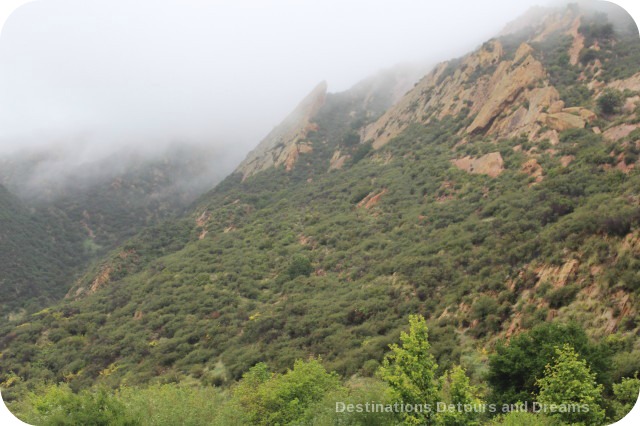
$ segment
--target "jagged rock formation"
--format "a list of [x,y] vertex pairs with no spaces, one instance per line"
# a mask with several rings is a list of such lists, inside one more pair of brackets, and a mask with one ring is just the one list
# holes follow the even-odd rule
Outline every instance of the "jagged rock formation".
[[497,151],[493,153],[490,153],[477,158],[467,156],[460,159],[452,160],[453,164],[460,169],[475,174],[484,174],[493,177],[497,177],[504,169],[504,163],[502,157]]
[[327,85],[325,81],[315,87],[286,119],[269,133],[238,167],[237,171],[241,172],[244,179],[268,168],[285,164],[288,171],[292,168],[301,153],[311,152],[312,147],[306,140],[308,133],[316,128],[313,120],[318,111],[324,104],[327,93]]
[[[475,115],[474,121],[466,128],[467,133],[485,132],[500,137],[514,136],[523,133],[534,133],[542,127],[538,123],[541,112],[560,99],[557,90],[549,85],[543,65],[532,56],[533,48],[525,42],[520,46],[512,60],[504,60],[504,51],[500,41],[494,40],[487,43],[478,51],[464,58],[458,67],[451,73],[452,62],[440,64],[392,109],[365,130],[363,140],[372,140],[374,148],[379,148],[401,132],[412,122],[427,123],[433,119],[441,119],[446,116],[459,115],[466,107],[469,115]],[[480,71],[495,69],[492,74],[477,75]],[[510,105],[519,106],[513,111],[508,110]]]
[[[579,31],[582,16],[575,10],[569,9],[561,13],[544,14],[544,9],[533,14],[543,21],[529,25],[536,29],[528,42],[521,43],[512,58],[508,57],[499,38],[484,44],[479,50],[460,59],[440,64],[400,101],[379,119],[367,127],[362,135],[362,141],[371,141],[375,149],[379,149],[407,128],[410,123],[427,124],[435,119],[440,120],[447,116],[456,116],[462,113],[474,118],[464,131],[469,134],[485,134],[497,139],[525,135],[531,140],[541,140],[549,137],[548,132],[539,133],[546,128],[558,131],[582,127],[598,118],[594,112],[582,107],[565,108],[558,91],[549,81],[549,73],[538,58],[539,54],[532,46],[558,34],[572,37],[573,41],[568,52],[570,64],[577,64],[579,55],[584,47],[584,37]],[[623,90],[638,90],[640,79],[637,75],[629,79],[610,83],[608,87]],[[598,91],[603,88],[594,81],[592,86]],[[636,107],[631,99],[628,109]]]
[[[424,73],[427,68],[422,65],[399,65],[375,74],[342,93],[327,93],[327,86],[324,82],[318,85],[297,107],[284,121],[265,137],[258,147],[251,152],[236,170],[245,179],[269,168],[283,166],[288,173],[293,170],[301,154],[308,154],[314,151],[314,143],[329,143],[337,148],[338,156],[329,160],[327,171],[342,168],[351,155],[349,147],[340,146],[342,140],[337,135],[353,132],[357,143],[358,133],[364,124],[379,117],[386,109],[402,98],[405,94]],[[335,110],[342,110],[344,114],[340,123],[335,122]],[[330,128],[319,129],[323,120]]]

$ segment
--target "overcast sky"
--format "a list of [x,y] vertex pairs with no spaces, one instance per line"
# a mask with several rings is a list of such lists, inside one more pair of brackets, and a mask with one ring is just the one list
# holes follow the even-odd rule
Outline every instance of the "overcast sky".
[[21,6],[7,20],[0,36],[0,151],[35,143],[82,140],[104,146],[159,143],[177,139],[236,146],[242,155],[255,146],[319,81],[327,80],[331,92],[342,91],[380,69],[405,61],[438,61],[464,55],[535,4],[548,5],[548,0],[437,1],[401,0],[160,0],[41,0]]

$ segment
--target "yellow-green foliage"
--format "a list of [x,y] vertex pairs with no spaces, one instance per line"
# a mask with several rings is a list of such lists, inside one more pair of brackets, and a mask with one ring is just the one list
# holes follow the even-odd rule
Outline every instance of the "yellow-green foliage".
[[640,390],[640,379],[636,377],[632,378],[623,378],[621,382],[613,385],[613,392],[615,397],[612,404],[614,408],[617,420],[627,415],[638,401]]
[[58,426],[62,425],[77,426],[85,425],[106,426],[123,426],[140,424],[128,415],[125,405],[121,400],[105,389],[91,390],[85,390],[79,393],[74,393],[66,384],[43,386],[36,389],[19,402],[10,406],[15,415],[30,424],[41,426]]
[[484,403],[479,396],[479,392],[477,388],[471,385],[469,378],[464,369],[460,366],[455,366],[453,369],[445,373],[440,379],[440,401],[445,404],[452,404],[456,410],[441,410],[437,415],[437,424],[444,426],[472,426],[480,424],[479,420],[484,410]]
[[339,377],[334,373],[328,373],[318,359],[311,359],[307,361],[299,360],[295,362],[294,367],[283,374],[270,373],[265,363],[259,363],[247,372],[233,390],[230,405],[235,408],[236,420],[246,424],[259,425],[282,425],[300,421],[308,417],[308,412],[313,406],[321,401],[328,392],[339,390],[341,386]]
[[[401,332],[402,347],[395,344],[390,345],[391,353],[386,356],[378,372],[379,377],[387,382],[397,392],[399,400],[405,404],[436,406],[438,394],[438,385],[435,376],[437,365],[433,356],[430,351],[430,345],[428,341],[428,331],[424,317],[417,315],[411,315],[409,333]],[[405,413],[405,421],[409,424],[421,424],[432,421],[434,410],[425,410],[421,413]]]
[[500,415],[486,424],[489,426],[562,426],[565,424],[557,419],[551,418],[543,414],[535,413],[524,411],[513,411],[506,414]]
[[539,391],[538,400],[540,404],[563,406],[573,405],[580,408],[576,411],[572,407],[566,412],[557,412],[548,414],[569,423],[580,423],[588,425],[597,425],[602,423],[605,417],[605,412],[601,406],[602,400],[602,385],[597,383],[595,377],[584,359],[580,359],[574,349],[570,345],[566,344],[560,348],[556,348],[556,354],[553,364],[546,365],[544,376],[538,380]]
[[227,398],[225,394],[217,388],[211,387],[192,387],[176,384],[164,384],[160,385],[153,385],[145,388],[131,387],[123,387],[115,394],[124,406],[129,418],[137,424],[147,426],[169,426],[179,424],[185,426],[212,425],[220,424],[222,411]]

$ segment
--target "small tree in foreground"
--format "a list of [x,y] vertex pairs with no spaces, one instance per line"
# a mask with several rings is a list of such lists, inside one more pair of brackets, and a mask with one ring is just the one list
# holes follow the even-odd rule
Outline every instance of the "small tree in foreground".
[[[233,391],[231,404],[240,413],[239,418],[232,421],[240,424],[263,425],[282,425],[296,423],[302,421],[315,404],[319,403],[329,393],[341,389],[340,380],[336,373],[328,373],[318,359],[312,358],[306,361],[299,360],[295,361],[294,367],[283,374],[275,374],[270,372],[264,363],[259,363],[246,373]],[[227,423],[233,423],[230,419]]]
[[437,424],[445,426],[473,426],[479,424],[479,418],[481,411],[482,402],[478,396],[478,392],[476,388],[470,384],[470,380],[465,371],[461,366],[455,366],[453,369],[447,372],[440,378],[441,396],[441,400],[447,404],[451,404],[456,409],[448,410],[441,410],[437,415]]
[[640,379],[638,379],[636,372],[636,377],[632,378],[623,378],[620,383],[613,384],[613,391],[615,398],[613,402],[613,407],[616,414],[616,419],[621,419],[629,413],[638,400],[638,396],[640,391]]
[[410,325],[409,333],[401,332],[402,347],[395,344],[390,345],[391,353],[386,356],[378,372],[379,377],[387,382],[398,395],[400,401],[406,405],[418,407],[426,404],[430,405],[430,410],[423,409],[410,412],[404,412],[404,419],[406,423],[416,425],[431,424],[434,418],[436,404],[438,397],[438,388],[435,373],[438,366],[434,358],[430,353],[430,345],[428,341],[428,329],[424,317],[417,315],[411,315],[409,319]]
[[[572,346],[565,344],[560,348],[556,348],[556,355],[553,365],[547,364],[544,375],[537,383],[540,388],[538,402],[549,406],[553,404],[557,407],[565,407],[564,409],[560,408],[560,412],[549,413],[549,415],[571,424],[599,425],[604,421],[605,413],[599,403],[601,399],[602,386],[596,383],[595,374],[591,372],[585,360],[579,358]],[[580,411],[574,408],[580,406]]]

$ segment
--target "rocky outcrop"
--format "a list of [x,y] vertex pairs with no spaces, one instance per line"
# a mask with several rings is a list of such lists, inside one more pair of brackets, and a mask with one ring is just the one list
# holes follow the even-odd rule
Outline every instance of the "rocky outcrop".
[[607,87],[618,90],[622,91],[627,90],[636,91],[640,91],[640,73],[638,73],[624,80],[616,80],[608,84],[607,83]]
[[[371,141],[376,150],[398,135],[412,122],[427,123],[434,117],[440,119],[448,115],[457,115],[465,108],[470,108],[470,114],[478,111],[487,93],[487,76],[476,78],[476,74],[497,65],[504,53],[500,41],[494,40],[487,43],[479,50],[467,56],[459,63],[455,61],[445,62],[438,65],[428,74],[424,77],[401,99],[375,122],[365,128],[361,136],[363,141]],[[475,84],[467,84],[474,80]]]
[[561,132],[568,129],[577,128],[585,128],[585,121],[581,117],[565,112],[558,112],[560,113],[548,114],[541,114],[539,121],[543,123],[552,129]]
[[[286,153],[284,161],[285,169],[287,171],[291,171],[299,157],[300,154],[310,153],[314,151],[310,143],[306,143],[298,143],[291,145],[286,149]],[[281,162],[276,162],[277,167]]]
[[383,195],[387,193],[387,189],[386,188],[381,191],[377,193],[373,192],[369,194],[362,200],[357,204],[357,207],[368,209],[372,208],[373,206],[377,205]]
[[348,155],[341,155],[341,151],[340,150],[336,150],[333,155],[330,161],[330,165],[328,171],[341,169],[344,166],[345,162],[351,157]]
[[500,137],[514,137],[524,133],[533,136],[541,129],[540,115],[560,99],[557,90],[548,84],[546,71],[541,63],[533,55],[533,48],[527,43],[522,43],[511,60],[503,60],[504,52],[500,41],[492,40],[477,51],[463,58],[459,64],[451,62],[441,64],[425,77],[402,99],[375,122],[368,126],[362,134],[363,141],[371,141],[375,149],[382,147],[390,140],[401,133],[411,122],[426,124],[432,120],[458,114],[468,110],[468,114],[475,117],[466,129],[467,133],[484,133]]
[[510,115],[508,107],[496,118],[488,133],[499,137],[514,137],[525,133],[531,139],[536,136],[541,127],[539,123],[543,111],[551,105],[558,102],[559,95],[555,88],[551,86],[547,86],[540,88],[536,88],[524,91],[521,98],[512,103],[521,105],[514,111]]
[[636,129],[640,127],[639,125],[635,124],[620,124],[620,125],[607,129],[603,134],[604,138],[611,141],[616,141],[623,138],[627,136]]
[[[540,79],[543,79],[546,75],[542,64],[531,56],[532,48],[524,42],[519,48],[513,61],[502,61],[489,82],[489,96],[473,121],[467,129],[468,134],[487,129],[499,115],[505,111],[507,107],[515,102],[519,95],[532,86],[536,85]],[[531,108],[527,109],[523,108],[510,116],[508,120],[521,122]],[[557,92],[551,94],[545,90],[547,97],[536,95],[548,101],[554,101],[558,99]],[[514,123],[513,127],[519,126]]]
[[534,183],[540,183],[543,179],[543,170],[542,168],[535,158],[531,158],[522,165],[521,170],[525,173],[534,178]]
[[98,289],[102,287],[110,281],[110,276],[112,272],[112,268],[106,264],[100,271],[99,273],[92,282],[90,288],[90,292],[93,293],[97,291]]
[[306,139],[309,133],[318,129],[313,120],[318,111],[324,104],[327,92],[327,84],[323,81],[310,93],[284,121],[267,135],[254,150],[250,152],[246,158],[237,168],[237,172],[242,173],[244,179],[268,168],[284,165],[287,171],[292,169],[300,154],[311,152],[312,148],[310,144]]
[[[472,118],[471,123],[459,135],[466,133],[487,135],[497,139],[525,136],[531,141],[548,140],[548,131],[560,132],[568,129],[583,128],[597,119],[595,112],[580,107],[566,108],[557,90],[550,84],[548,72],[539,60],[540,54],[532,46],[541,46],[537,42],[564,35],[572,37],[572,43],[567,52],[571,64],[579,66],[580,52],[585,48],[585,39],[579,30],[582,20],[580,8],[572,7],[554,11],[542,9],[532,12],[533,20],[528,20],[525,28],[533,34],[528,42],[520,44],[512,59],[508,57],[500,41],[495,39],[488,42],[475,52],[456,61],[446,62],[437,66],[426,76],[402,99],[375,122],[369,125],[362,134],[362,140],[372,142],[374,148],[378,149],[397,136],[412,123],[427,124],[431,121],[463,113]],[[640,73],[630,78],[610,83],[609,87],[620,89],[640,90]],[[598,93],[606,83],[593,84],[596,80],[584,82]],[[637,98],[629,101],[626,109],[630,111],[636,108]],[[514,23],[508,28],[521,28],[523,21]]]
[[493,177],[497,177],[504,169],[504,163],[502,157],[499,152],[494,152],[475,158],[468,156],[458,159],[452,160],[452,163],[458,168],[473,174],[484,174]]
[[573,259],[568,261],[560,267],[555,267],[546,265],[538,267],[534,272],[538,275],[538,282],[542,283],[547,282],[551,284],[555,288],[566,286],[575,276],[578,270],[579,264],[578,260]]

